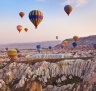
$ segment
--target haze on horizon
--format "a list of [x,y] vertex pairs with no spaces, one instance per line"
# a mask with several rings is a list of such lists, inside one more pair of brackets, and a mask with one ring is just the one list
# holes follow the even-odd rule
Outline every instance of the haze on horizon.
[[[69,3],[65,0],[29,0],[25,1],[15,0],[1,0],[0,3],[0,40],[0,44],[7,43],[15,43],[31,42],[56,40],[56,36],[59,36],[59,40],[63,40],[67,38],[71,38],[75,35],[77,35],[81,37],[83,36],[96,35],[96,4],[96,0],[78,0],[78,2],[75,1],[77,0],[70,0],[71,5],[72,3],[73,9],[73,10],[69,17],[64,11],[64,6]],[[35,9],[38,9],[42,11],[44,16],[44,17],[43,21],[39,24],[38,28],[36,29],[30,21],[28,17],[30,11]],[[22,31],[19,35],[19,33],[16,28],[17,24],[18,26],[20,24],[24,26],[22,27],[28,27],[29,29],[30,30],[26,33],[25,31]],[[24,11],[26,15],[25,16],[22,20],[18,15],[20,11]]]

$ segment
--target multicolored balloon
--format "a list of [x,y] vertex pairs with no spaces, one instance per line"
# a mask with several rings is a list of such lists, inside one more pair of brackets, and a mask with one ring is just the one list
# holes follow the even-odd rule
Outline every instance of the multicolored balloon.
[[72,45],[74,48],[77,46],[77,42],[73,42]]
[[29,18],[32,23],[34,24],[35,28],[37,28],[37,27],[43,19],[43,13],[41,11],[37,10],[32,10],[29,14]]
[[66,5],[64,8],[64,11],[67,13],[68,17],[69,15],[72,11],[72,6],[70,5]]
[[17,54],[17,50],[15,49],[11,49],[7,51],[8,57],[12,59],[16,58]]
[[24,28],[24,29],[27,33],[28,29],[28,28]]
[[23,26],[22,25],[18,25],[17,28],[18,31],[21,32],[23,28]]
[[79,37],[77,36],[73,36],[73,40],[76,41],[78,41]]
[[25,14],[24,12],[20,12],[19,15],[22,19],[23,18]]

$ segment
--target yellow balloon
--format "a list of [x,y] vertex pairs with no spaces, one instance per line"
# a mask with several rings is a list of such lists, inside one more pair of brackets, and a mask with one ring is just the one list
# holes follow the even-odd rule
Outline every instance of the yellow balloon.
[[65,46],[69,44],[68,43],[65,39],[63,42]]
[[78,41],[79,37],[77,36],[73,36],[73,40],[76,41]]
[[7,55],[8,53],[8,57],[12,59],[16,58],[17,54],[17,50],[15,49],[10,49],[9,51],[8,49]]

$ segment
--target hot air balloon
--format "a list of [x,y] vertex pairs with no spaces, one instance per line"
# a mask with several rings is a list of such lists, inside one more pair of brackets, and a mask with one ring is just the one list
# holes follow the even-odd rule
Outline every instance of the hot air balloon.
[[50,47],[49,45],[49,49],[52,49],[51,45]]
[[72,45],[74,48],[77,46],[77,42],[73,42]]
[[57,41],[58,40],[58,36],[56,36]]
[[17,28],[18,31],[21,32],[23,28],[22,25],[18,25]]
[[6,49],[7,52],[8,50],[8,48],[4,48]]
[[93,46],[96,50],[96,44],[93,44]]
[[72,6],[70,5],[66,5],[64,8],[64,10],[67,14],[69,17],[69,13],[70,14],[72,10]]
[[41,46],[40,45],[36,45],[37,50],[40,54],[40,50]]
[[63,42],[65,46],[68,44],[68,43],[65,39]]
[[79,37],[78,39],[78,36],[73,36],[73,40],[76,41],[78,41]]
[[7,51],[8,57],[12,59],[16,58],[17,54],[17,50],[15,49],[11,49]]
[[23,18],[25,14],[24,12],[20,12],[19,15],[22,19]]
[[24,29],[27,33],[28,29],[28,28],[24,28]]
[[36,29],[38,25],[39,25],[43,18],[43,13],[41,11],[37,10],[32,10],[29,14],[29,18],[32,23],[33,23],[35,27]]

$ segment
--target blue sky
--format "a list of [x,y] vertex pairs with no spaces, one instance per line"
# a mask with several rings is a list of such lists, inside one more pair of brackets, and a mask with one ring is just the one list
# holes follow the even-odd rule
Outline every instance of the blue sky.
[[[51,40],[55,40],[55,36],[59,36],[59,40],[63,40],[67,38],[71,38],[75,35],[77,35],[81,37],[83,36],[96,35],[96,0],[70,0],[71,5],[72,3],[73,9],[73,10],[69,17],[64,11],[64,6],[69,3],[68,1],[64,0],[26,0],[28,1],[20,0],[1,0],[0,3],[0,44],[5,43],[12,43],[33,42]],[[30,11],[35,9],[38,9],[42,11],[44,16],[43,20],[42,21],[39,25],[37,29],[36,29],[30,21],[28,17]],[[29,29],[30,30],[26,33],[25,31],[23,31],[19,34],[16,28],[17,24],[18,25],[20,24],[24,27],[28,27]],[[18,15],[20,11],[21,11],[25,12],[25,16],[22,20]]]

